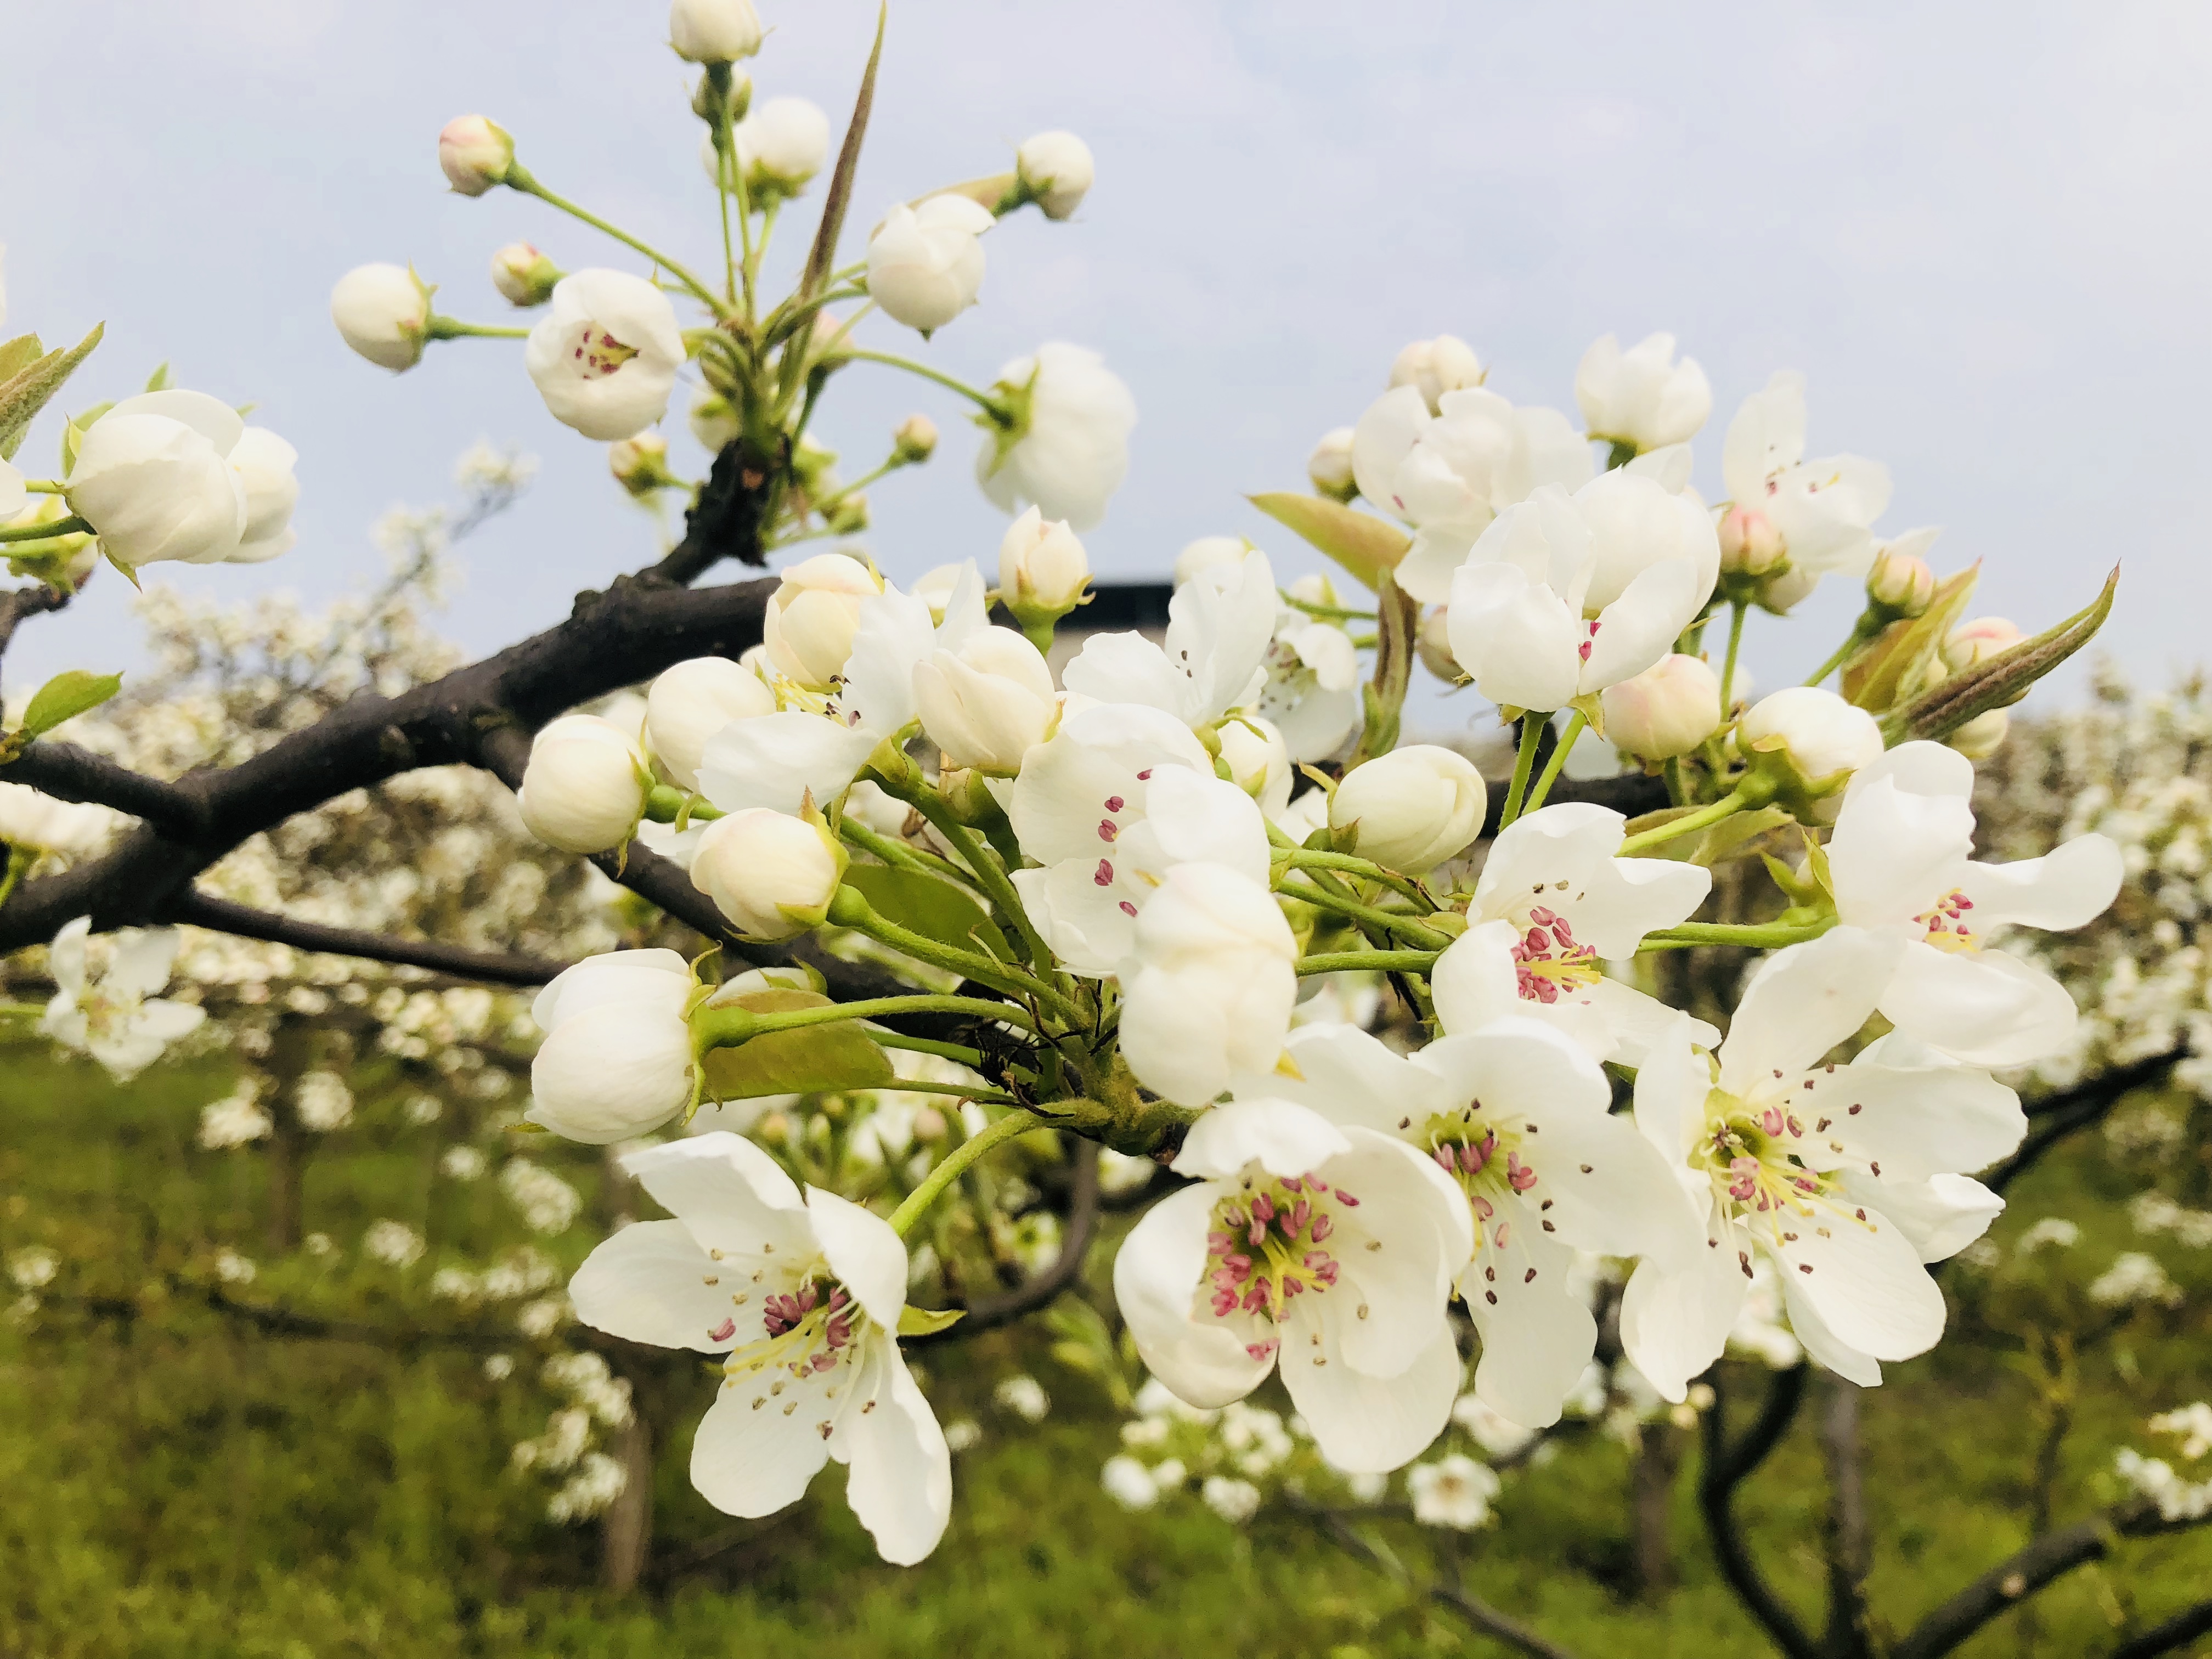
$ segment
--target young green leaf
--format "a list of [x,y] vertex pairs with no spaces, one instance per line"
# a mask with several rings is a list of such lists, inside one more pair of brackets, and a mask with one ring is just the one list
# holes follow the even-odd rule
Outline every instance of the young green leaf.
[[928,1335],[948,1328],[965,1316],[965,1310],[926,1310],[908,1305],[902,1308],[896,1334],[902,1337]]
[[84,670],[69,670],[51,678],[35,693],[27,708],[18,735],[23,738],[36,738],[114,696],[121,687],[120,674],[97,675]]
[[[98,325],[76,346],[50,352],[21,367],[0,383],[0,459],[12,459],[32,422],[100,342],[105,325]],[[19,346],[21,342],[10,342],[9,349]]]
[[1410,546],[1411,539],[1398,527],[1375,515],[1360,513],[1325,497],[1294,492],[1273,492],[1249,497],[1253,505],[1329,556],[1371,591],[1376,588],[1382,574],[1395,568]]
[[1001,960],[1013,960],[1012,947],[979,902],[957,884],[924,872],[890,866],[854,864],[848,868],[843,883],[859,890],[878,914],[904,928],[939,943],[964,950],[981,949]]
[[2119,572],[2116,565],[2096,600],[2073,617],[1942,682],[1901,708],[1893,710],[1882,721],[1885,738],[1892,744],[1915,739],[1941,740],[1980,714],[2019,701],[2036,681],[2045,676],[2094,637],[2112,610]]

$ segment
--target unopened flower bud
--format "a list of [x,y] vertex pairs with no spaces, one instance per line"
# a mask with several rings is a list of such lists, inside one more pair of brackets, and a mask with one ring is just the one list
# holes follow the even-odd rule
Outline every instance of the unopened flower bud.
[[[726,66],[712,66],[701,76],[694,92],[691,106],[694,114],[714,127],[720,125],[721,106],[726,104],[729,118],[733,124],[743,119],[750,106],[753,87],[750,78],[742,71]],[[717,84],[718,69],[726,81],[726,88]]]
[[364,358],[396,373],[412,368],[420,359],[424,347],[433,287],[422,282],[410,268],[383,263],[359,266],[343,276],[332,290],[331,307],[332,319],[348,345]]
[[1346,504],[1358,494],[1352,465],[1354,428],[1341,426],[1325,434],[1310,454],[1306,466],[1310,481],[1316,494]]
[[757,208],[773,198],[796,195],[819,172],[826,161],[830,138],[828,119],[819,107],[802,98],[787,96],[769,99],[750,111],[733,130],[737,161],[744,173],[750,199]]
[[744,937],[764,942],[787,939],[820,926],[848,866],[844,849],[822,823],[763,808],[751,808],[713,821],[703,832],[690,872],[695,884],[709,896]]
[[1736,733],[1740,747],[1759,761],[1771,759],[1783,768],[1779,774],[1769,773],[1781,799],[1802,817],[1824,816],[1800,809],[1840,791],[1850,775],[1877,759],[1885,749],[1880,727],[1871,714],[1825,689],[1797,686],[1778,690],[1752,707],[1738,721]]
[[665,438],[656,433],[647,432],[611,444],[608,453],[610,471],[618,483],[631,495],[645,499],[661,489],[674,487],[680,483],[667,466],[668,446]]
[[1480,386],[1487,374],[1472,349],[1456,337],[1447,335],[1413,343],[1402,349],[1394,362],[1389,376],[1390,387],[1411,385],[1419,389],[1431,414],[1440,413],[1440,398],[1451,392]]
[[921,599],[929,606],[933,625],[942,625],[952,595],[964,571],[961,565],[948,563],[933,568],[908,585],[908,591],[913,596]]
[[869,241],[866,261],[868,293],[885,314],[927,336],[976,302],[987,264],[980,237],[997,222],[989,210],[963,196],[950,194],[929,198],[917,208],[901,204],[892,207]]
[[1779,567],[1786,556],[1786,549],[1781,536],[1764,511],[1738,506],[1724,514],[1718,527],[1722,572],[1729,575],[1764,576]]
[[711,453],[717,454],[738,437],[740,428],[738,415],[728,400],[716,392],[702,392],[693,403],[688,413],[688,424],[696,440]]
[[1431,608],[1424,616],[1416,634],[1415,645],[1421,662],[1432,675],[1449,684],[1456,685],[1466,678],[1451,651],[1448,630],[1448,606],[1439,605]]
[[1199,538],[1186,544],[1177,556],[1174,572],[1174,584],[1179,587],[1194,579],[1200,572],[1217,566],[1238,564],[1255,550],[1252,542],[1241,536],[1219,535]]
[[690,790],[697,787],[696,774],[708,742],[732,721],[775,713],[775,697],[758,676],[737,662],[717,656],[683,660],[663,672],[652,684],[647,696],[645,732],[653,755],[678,786]]
[[484,116],[471,114],[453,118],[441,131],[438,146],[440,164],[454,192],[472,197],[479,196],[507,180],[514,159],[514,144],[510,134]]
[[894,430],[893,459],[897,465],[915,465],[925,462],[931,458],[939,441],[939,433],[935,423],[926,415],[917,413],[909,416]]
[[859,621],[860,600],[883,592],[881,578],[866,564],[838,552],[816,555],[787,569],[765,610],[763,635],[769,658],[779,672],[800,685],[817,690],[827,690],[844,671]]
[[1607,736],[1619,750],[1646,760],[1661,760],[1689,754],[1720,726],[1723,716],[1717,674],[1700,658],[1678,653],[1666,657],[1645,672],[1604,689],[1601,697]]
[[839,496],[830,506],[826,515],[826,526],[832,534],[841,536],[855,535],[866,531],[871,523],[868,499],[865,493],[853,493]]
[[595,854],[620,846],[630,838],[643,811],[647,784],[643,757],[629,734],[611,721],[592,715],[569,715],[549,723],[534,740],[517,799],[525,824],[538,839],[561,851]]
[[1932,600],[1936,582],[1934,572],[1923,559],[1893,550],[1886,550],[1877,556],[1866,581],[1869,603],[1889,620],[1917,618],[1924,614]]
[[1978,762],[1994,756],[2008,735],[2009,718],[2004,708],[1990,709],[1959,726],[1945,740],[1947,744],[1972,761]]
[[518,307],[532,307],[545,302],[564,274],[544,253],[527,242],[516,242],[497,250],[490,262],[493,284],[502,295]]
[[1066,521],[1047,521],[1034,505],[1017,518],[1003,537],[1000,554],[1000,599],[1025,628],[1055,621],[1081,602],[1091,575],[1085,550]]
[[1078,209],[1095,179],[1095,164],[1088,146],[1073,133],[1055,130],[1031,136],[1017,150],[1017,176],[1022,189],[1049,219],[1065,221]]
[[669,15],[670,45],[680,58],[697,64],[726,64],[753,56],[759,50],[764,30],[750,0],[673,0]]
[[1057,717],[1057,700],[1049,668],[1036,646],[1014,629],[994,627],[971,634],[956,652],[939,649],[914,668],[911,685],[924,732],[938,745],[948,767],[964,768],[1005,778],[1016,775],[1029,749],[1045,740]]
[[1291,764],[1287,745],[1279,729],[1270,721],[1256,716],[1242,716],[1222,722],[1218,730],[1220,759],[1228,764],[1231,781],[1270,813],[1287,804],[1291,781]]
[[1330,802],[1329,822],[1333,830],[1357,830],[1357,854],[1389,868],[1408,872],[1423,872],[1465,849],[1480,832],[1488,802],[1484,783],[1474,764],[1456,751],[1434,745],[1417,744],[1402,746],[1352,769],[1339,785]]
[[683,957],[668,949],[611,951],[589,957],[556,976],[535,999],[531,1016],[546,1034],[532,1066],[532,1104],[526,1119],[572,1139],[599,1146],[645,1134],[686,1107],[692,1095],[694,1055],[686,1010],[696,984]]
[[1942,657],[1946,666],[1955,672],[1972,668],[2018,643],[2023,636],[2019,628],[2008,618],[1988,617],[1971,620],[1954,629],[1943,642]]

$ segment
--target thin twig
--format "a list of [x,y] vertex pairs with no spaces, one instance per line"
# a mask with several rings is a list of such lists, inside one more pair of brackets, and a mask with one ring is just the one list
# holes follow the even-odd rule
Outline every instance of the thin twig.
[[904,1339],[908,1348],[959,1340],[1012,1322],[1049,1304],[1080,1275],[1097,1226],[1100,1212],[1097,1145],[1080,1139],[1075,1144],[1068,1214],[1063,1226],[1060,1251],[1050,1267],[1006,1293],[969,1303],[964,1317],[943,1330]]
[[2149,1659],[2172,1651],[2197,1637],[2212,1632],[2212,1600],[2204,1600],[2114,1649],[2108,1659]]
[[462,979],[523,987],[545,984],[569,964],[519,953],[474,950],[433,940],[398,939],[365,930],[325,926],[264,911],[190,889],[167,911],[166,921],[322,954],[338,955],[429,969]]
[[1698,1501],[1721,1571],[1735,1593],[1789,1659],[1819,1659],[1819,1650],[1795,1614],[1772,1589],[1757,1566],[1732,1510],[1735,1489],[1764,1462],[1784,1436],[1802,1400],[1808,1368],[1804,1363],[1774,1373],[1758,1418],[1735,1444],[1728,1444],[1722,1376],[1717,1367],[1704,1379],[1715,1393],[1712,1405],[1700,1417],[1705,1460],[1698,1483]]

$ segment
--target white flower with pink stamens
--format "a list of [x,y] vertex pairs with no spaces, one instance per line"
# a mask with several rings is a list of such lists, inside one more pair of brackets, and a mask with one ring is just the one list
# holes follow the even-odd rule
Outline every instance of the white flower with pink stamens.
[[1121,1310],[1152,1373],[1188,1405],[1212,1409],[1246,1397],[1276,1368],[1324,1455],[1340,1470],[1387,1472],[1416,1457],[1447,1424],[1462,1371],[1446,1310],[1452,1281],[1474,1246],[1467,1206],[1439,1169],[1402,1142],[1365,1127],[1334,1126],[1310,1109],[1281,1099],[1250,1098],[1214,1108],[1194,1124],[1172,1167],[1199,1181],[1152,1208],[1116,1256],[1114,1284]]
[[[1711,889],[1709,870],[1668,860],[1616,858],[1626,825],[1620,814],[1591,803],[1562,803],[1527,814],[1496,837],[1468,908],[1469,929],[1437,962],[1432,985],[1439,1020],[1449,1033],[1469,1032],[1504,1014],[1527,1014],[1569,1033],[1601,1061],[1614,1058],[1632,1066],[1674,1018],[1674,1011],[1649,995],[1604,975],[1602,963],[1632,957],[1645,934],[1681,923],[1702,904]],[[1697,1040],[1709,1048],[1720,1040],[1712,1026],[1693,1021]]]
[[1844,926],[1899,933],[1911,940],[1878,1008],[1897,1028],[1963,1061],[2000,1068],[2025,1064],[2066,1048],[2076,1022],[2076,1009],[2066,989],[2039,968],[1986,945],[1995,930],[2011,925],[2062,931],[2082,927],[2112,904],[2124,876],[2118,846],[2100,833],[2081,836],[2041,858],[1998,866],[1972,862],[1973,766],[1964,756],[1941,744],[1914,741],[1891,750],[1855,775],[1844,793],[1826,857],[1838,915]]
[[1556,1030],[1509,1016],[1472,1035],[1448,1036],[1406,1057],[1353,1026],[1312,1025],[1292,1033],[1279,1074],[1254,1083],[1310,1107],[1341,1127],[1381,1132],[1425,1152],[1455,1187],[1474,1228],[1474,1253],[1456,1282],[1484,1344],[1474,1392],[1494,1412],[1531,1430],[1553,1424],[1593,1354],[1597,1327],[1570,1278],[1576,1248],[1606,1255],[1650,1256],[1680,1267],[1698,1242],[1667,1163],[1627,1121],[1609,1115],[1610,1087],[1596,1060]]
[[621,271],[595,268],[570,274],[554,287],[549,313],[532,330],[526,345],[525,365],[554,417],[590,439],[610,442],[634,437],[661,419],[687,352],[674,311],[665,295],[647,280]]
[[930,1405],[907,1370],[896,1338],[908,1271],[904,1243],[878,1216],[820,1188],[801,1190],[768,1155],[740,1136],[720,1131],[642,1151],[622,1164],[675,1218],[630,1224],[597,1248],[570,1283],[569,1295],[581,1322],[629,1340],[722,1355],[723,1382],[693,1442],[693,1485],[720,1510],[744,1517],[767,1516],[797,1501],[827,1461],[850,1465],[847,1501],[887,1561],[908,1565],[932,1553],[948,1521],[951,1500],[950,1452]]
[[1705,1237],[1681,1267],[1648,1259],[1632,1277],[1622,1306],[1623,1344],[1636,1367],[1671,1401],[1720,1354],[1751,1283],[1754,1253],[1769,1255],[1778,1271],[1794,1334],[1816,1360],[1864,1387],[1880,1383],[1880,1361],[1906,1359],[1931,1347],[1943,1332],[1945,1301],[1922,1264],[1947,1257],[1976,1239],[2003,1206],[2002,1200],[1964,1173],[1991,1164],[2017,1146],[2027,1124],[2013,1091],[1897,1033],[1878,1041],[1847,1065],[1825,1064],[1829,1051],[1857,1034],[1892,981],[1906,943],[1896,934],[1841,929],[1770,957],[1748,982],[1715,1064],[1691,1043],[1686,1020],[1655,1046],[1638,1074],[1637,1126],[1675,1166]]

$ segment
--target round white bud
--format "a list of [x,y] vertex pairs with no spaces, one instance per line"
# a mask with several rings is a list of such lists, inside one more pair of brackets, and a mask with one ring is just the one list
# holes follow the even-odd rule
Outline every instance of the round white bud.
[[2020,629],[2009,620],[1997,616],[1972,619],[1952,630],[1942,645],[1942,656],[1945,665],[1955,673],[1974,666],[2018,644],[2023,636]]
[[518,307],[532,307],[547,301],[563,274],[548,256],[529,242],[518,242],[501,246],[493,256],[490,270],[493,284],[502,295]]
[[1173,581],[1178,588],[1194,579],[1200,572],[1218,566],[1240,564],[1254,549],[1254,544],[1242,536],[1218,535],[1199,538],[1186,544],[1176,557]]
[[366,360],[395,372],[403,372],[417,363],[424,348],[432,290],[410,268],[391,264],[374,264],[359,266],[343,276],[331,291],[331,316],[346,343]]
[[629,840],[643,811],[647,785],[644,757],[624,729],[596,715],[562,716],[546,726],[534,740],[517,800],[526,826],[538,840],[562,851],[588,855],[613,849]]
[[453,118],[439,133],[439,162],[454,192],[472,197],[479,196],[505,182],[514,161],[514,145],[511,136],[486,117],[472,114]]
[[1073,133],[1055,130],[1034,135],[1021,144],[1017,152],[1017,174],[1020,184],[1048,219],[1066,220],[1079,208],[1095,179],[1095,163],[1088,146]]
[[1389,386],[1413,386],[1419,390],[1431,414],[1439,414],[1441,396],[1451,392],[1480,386],[1487,374],[1472,349],[1456,337],[1447,335],[1431,340],[1416,341],[1403,348],[1394,361],[1389,377]]
[[850,655],[862,599],[882,592],[882,580],[868,565],[838,552],[811,556],[783,573],[781,584],[765,608],[763,635],[769,658],[779,672],[803,687],[827,690],[842,672]]
[[1417,655],[1432,675],[1449,684],[1457,685],[1465,677],[1452,652],[1449,637],[1448,606],[1437,605],[1427,611],[1421,621],[1415,636]]
[[1336,501],[1347,503],[1359,493],[1353,474],[1352,455],[1355,430],[1350,427],[1338,427],[1323,434],[1308,457],[1307,473],[1315,492]]
[[1475,766],[1458,752],[1435,745],[1416,744],[1399,748],[1352,769],[1337,787],[1331,801],[1328,822],[1334,830],[1357,830],[1356,854],[1388,868],[1409,872],[1424,872],[1463,850],[1479,834],[1488,805],[1485,785]]
[[1649,761],[1687,755],[1720,727],[1723,717],[1717,673],[1701,658],[1677,653],[1669,655],[1643,673],[1604,689],[1601,696],[1607,738],[1620,750]]
[[1754,705],[1741,718],[1737,730],[1741,747],[1780,753],[1800,780],[1815,786],[1838,782],[1879,757],[1885,749],[1880,727],[1871,714],[1825,689],[1799,686],[1778,690]]
[[1049,668],[1036,646],[1013,629],[993,626],[969,635],[956,652],[938,650],[913,670],[913,692],[924,732],[939,746],[948,767],[973,769],[990,775],[1010,777],[1018,773],[1026,751],[1047,738],[1057,715],[1057,700]]
[[692,878],[744,937],[763,942],[787,939],[820,926],[848,865],[843,849],[822,824],[764,808],[751,807],[709,823],[702,836],[690,868]]
[[1081,600],[1091,574],[1083,544],[1065,520],[1047,521],[1033,505],[1015,519],[1002,538],[999,568],[1000,600],[1024,624],[1054,619],[1074,608]]
[[670,44],[679,58],[696,64],[730,63],[753,56],[759,50],[763,36],[763,27],[751,0],[672,0],[669,20]]

